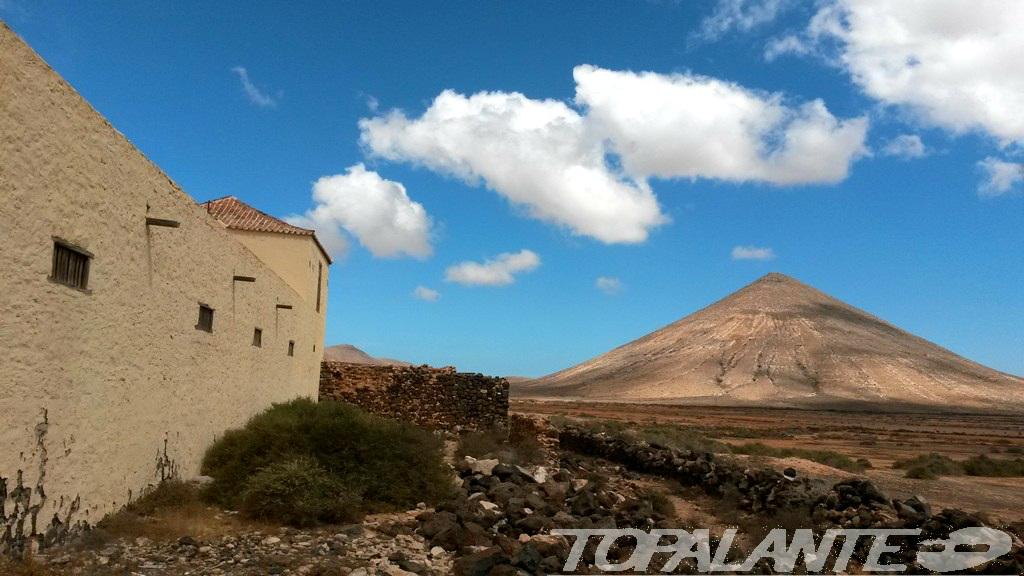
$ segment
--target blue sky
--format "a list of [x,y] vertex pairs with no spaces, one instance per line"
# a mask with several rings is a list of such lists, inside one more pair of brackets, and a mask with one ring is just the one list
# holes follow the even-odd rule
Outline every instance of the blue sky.
[[976,361],[1013,374],[1024,374],[1024,84],[1024,5],[1014,0],[960,3],[898,2],[872,7],[878,0],[730,0],[695,2],[549,2],[173,3],[142,1],[131,4],[0,0],[0,16],[140,149],[198,201],[232,194],[267,212],[317,227],[336,250],[330,277],[327,342],[355,344],[372,354],[495,374],[539,376],[577,363],[685,316],[771,271],[781,271]]

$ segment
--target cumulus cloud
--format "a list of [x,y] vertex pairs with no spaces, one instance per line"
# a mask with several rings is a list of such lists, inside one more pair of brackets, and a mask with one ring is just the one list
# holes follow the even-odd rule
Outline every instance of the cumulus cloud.
[[978,163],[979,169],[983,172],[984,180],[979,186],[978,195],[989,197],[1000,196],[1007,193],[1019,183],[1024,181],[1024,164],[1016,162],[1005,162],[992,157],[989,157]]
[[516,253],[503,253],[492,259],[488,259],[481,263],[466,261],[447,268],[445,277],[446,281],[458,283],[464,285],[477,285],[502,286],[514,283],[516,279],[516,275],[534,270],[540,265],[540,259],[537,254],[529,250],[524,249]]
[[1024,76],[1020,71],[1024,56],[1024,35],[1020,31],[1024,16],[1024,3],[1017,0],[899,0],[830,0],[815,15],[803,37],[805,42],[845,69],[866,94],[884,103],[907,108],[925,122],[958,133],[974,129],[987,133],[1005,144],[1024,142]]
[[924,143],[918,135],[903,134],[887,141],[881,150],[883,154],[889,156],[893,156],[905,159],[911,159],[924,157],[927,153]]
[[[836,119],[819,99],[790,107],[781,95],[756,92],[731,83],[695,75],[620,72],[582,65],[574,70],[577,109],[557,100],[533,100],[519,93],[484,92],[466,96],[447,89],[417,118],[398,110],[360,120],[361,142],[369,154],[389,160],[411,162],[494,190],[535,219],[555,223],[577,234],[608,243],[638,243],[646,240],[651,230],[667,222],[647,178],[705,178],[785,184],[835,183],[847,177],[851,163],[864,153],[867,118]],[[612,152],[620,157],[622,170],[614,169],[607,159]]]
[[269,108],[277,106],[277,100],[259,89],[250,79],[246,68],[241,66],[237,66],[231,69],[239,78],[243,91],[252,103],[260,107]]
[[775,259],[776,256],[773,249],[769,247],[743,246],[735,246],[732,251],[731,256],[733,260],[749,260],[766,261]]
[[409,198],[403,185],[383,178],[374,171],[368,171],[363,164],[355,164],[343,174],[321,177],[313,186],[314,207],[303,215],[285,218],[289,223],[314,229],[330,252],[339,254],[345,252],[346,242],[342,230],[353,236],[376,257],[387,258],[406,256],[425,258],[433,252],[430,240],[431,220],[423,206]]
[[440,292],[421,285],[415,288],[413,295],[416,299],[433,302],[437,300],[440,296]]
[[596,132],[611,141],[613,149],[619,154],[625,171],[635,177],[688,178],[711,178],[738,182],[757,181],[783,185],[792,184],[834,183],[847,178],[851,162],[866,153],[864,143],[869,121],[864,117],[842,120],[834,117],[820,99],[794,107],[786,106],[781,94],[763,94],[717,79],[689,74],[665,74],[612,71],[591,66],[579,66],[574,71],[577,87],[576,101],[587,108],[587,117]]
[[611,277],[597,277],[595,284],[596,288],[608,295],[615,295],[621,292],[622,288],[622,283],[619,278]]
[[753,29],[771,22],[795,3],[791,0],[719,0],[712,14],[703,20],[696,38],[706,40],[716,40],[725,34],[733,30],[747,32]]
[[643,182],[633,182],[612,171],[605,162],[605,148],[600,140],[589,135],[584,118],[564,103],[552,100],[532,100],[518,93],[487,92],[467,97],[449,90],[441,93],[420,118],[410,118],[400,111],[360,121],[362,143],[375,155],[391,160],[416,162],[436,171],[456,176],[471,184],[481,181],[516,205],[524,207],[532,218],[559,224],[579,235],[589,236],[607,243],[637,243],[646,240],[649,230],[667,221],[648,185]]

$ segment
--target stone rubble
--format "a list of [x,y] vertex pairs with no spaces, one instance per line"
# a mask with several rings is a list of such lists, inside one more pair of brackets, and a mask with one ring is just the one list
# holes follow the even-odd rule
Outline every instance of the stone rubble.
[[451,573],[453,556],[442,548],[430,546],[424,538],[415,534],[417,510],[404,513],[379,515],[358,524],[304,530],[281,528],[268,532],[257,531],[203,540],[185,536],[174,542],[158,544],[142,537],[131,541],[117,540],[96,551],[55,549],[32,559],[63,575],[119,574],[142,576],[302,575],[315,576],[444,576]]
[[[890,499],[870,481],[853,477],[830,486],[786,471],[748,469],[733,461],[715,456],[611,438],[606,435],[569,427],[561,432],[562,453],[550,466],[522,468],[497,459],[465,459],[456,463],[457,483],[452,498],[434,507],[368,518],[363,524],[303,531],[287,528],[265,533],[256,532],[200,542],[187,537],[170,544],[158,545],[142,540],[116,543],[91,555],[68,574],[106,574],[116,567],[131,568],[126,574],[149,576],[284,574],[314,576],[399,576],[403,575],[520,576],[563,573],[572,541],[550,533],[555,528],[594,528],[685,529],[665,498],[650,490],[654,477],[670,479],[733,503],[751,525],[771,527],[782,517],[819,532],[829,528],[922,528],[922,536],[905,539],[901,555],[882,556],[885,563],[903,562],[920,571],[913,563],[922,540],[945,537],[958,528],[984,525],[981,519],[959,510],[944,510],[935,515],[925,498]],[[1024,573],[1024,546],[1017,538],[1014,551],[985,567],[986,573]],[[578,573],[600,573],[594,565],[596,538],[585,549]],[[54,555],[44,559],[50,566],[74,565],[76,554]],[[633,553],[628,544],[613,547],[608,560],[619,563]],[[697,567],[687,558],[674,573],[696,573]],[[770,561],[757,563],[754,573],[773,574]],[[853,560],[864,561],[867,547],[858,547]],[[712,536],[712,549],[720,543]]]

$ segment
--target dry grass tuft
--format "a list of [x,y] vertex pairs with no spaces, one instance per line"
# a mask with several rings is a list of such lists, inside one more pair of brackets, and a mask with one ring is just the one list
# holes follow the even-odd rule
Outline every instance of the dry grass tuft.
[[202,501],[199,488],[191,484],[175,481],[168,481],[162,483],[139,499],[125,507],[125,509],[104,519],[82,539],[82,546],[90,548],[101,548],[113,539],[122,538],[133,539],[143,537],[156,542],[170,542],[187,535],[200,540],[264,528],[265,524],[253,521],[225,512]]

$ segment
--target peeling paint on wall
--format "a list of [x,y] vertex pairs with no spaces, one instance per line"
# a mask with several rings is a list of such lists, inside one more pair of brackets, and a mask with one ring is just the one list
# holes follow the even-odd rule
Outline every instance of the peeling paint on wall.
[[66,507],[61,495],[58,508],[65,509],[65,516],[62,520],[55,512],[44,532],[40,530],[39,515],[48,499],[45,487],[48,463],[47,436],[49,428],[48,411],[43,408],[41,421],[34,428],[36,445],[33,458],[37,461],[38,471],[34,490],[25,484],[25,473],[23,469],[16,470],[14,487],[8,491],[9,478],[0,476],[0,554],[22,555],[29,551],[35,551],[44,546],[64,541],[70,532],[85,526],[73,520],[80,507],[80,499],[77,495]]

